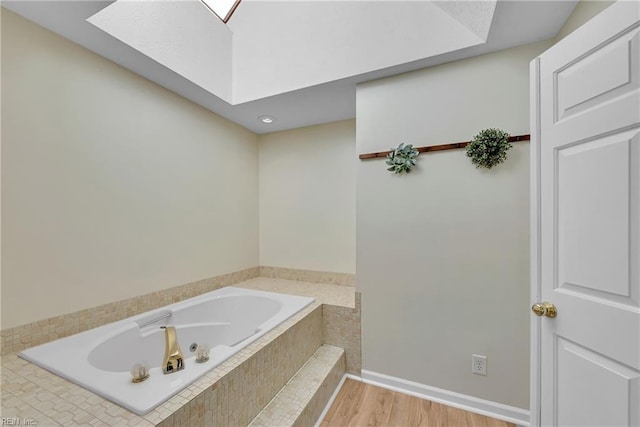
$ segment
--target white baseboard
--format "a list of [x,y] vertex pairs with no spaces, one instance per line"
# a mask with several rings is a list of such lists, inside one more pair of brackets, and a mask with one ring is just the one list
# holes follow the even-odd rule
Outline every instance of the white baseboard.
[[528,410],[502,404],[459,393],[446,390],[366,370],[362,369],[361,373],[363,382],[400,392],[446,405],[498,419],[513,423],[525,427],[530,425],[530,414]]

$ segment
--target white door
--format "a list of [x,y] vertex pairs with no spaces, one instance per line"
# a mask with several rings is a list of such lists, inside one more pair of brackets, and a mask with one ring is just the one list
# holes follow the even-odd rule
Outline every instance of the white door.
[[640,77],[640,1],[619,1],[544,53],[532,63],[534,110],[532,187],[537,194],[534,198],[533,294],[539,302],[548,301],[557,307],[557,317],[532,316],[533,352],[532,371],[540,376],[533,377],[532,421],[543,426],[640,426]]

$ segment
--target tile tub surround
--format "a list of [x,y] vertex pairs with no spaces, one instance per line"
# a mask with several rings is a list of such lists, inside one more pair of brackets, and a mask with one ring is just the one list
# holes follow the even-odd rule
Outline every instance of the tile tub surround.
[[[343,338],[340,333],[353,334],[360,331],[359,306],[359,294],[351,287],[262,278],[253,278],[233,286],[244,287],[315,297],[316,303],[288,320],[172,398],[144,417],[138,416],[84,389],[18,358],[13,354],[2,357],[2,417],[30,418],[40,421],[39,425],[71,425],[78,424],[109,425],[232,425],[230,421],[237,422],[248,417],[270,392],[256,393],[257,397],[246,402],[247,408],[241,409],[232,406],[246,401],[237,397],[247,393],[242,390],[261,390],[282,380],[272,378],[273,371],[291,367],[279,365],[275,370],[269,360],[282,353],[298,353],[289,351],[298,341],[307,342],[308,334],[313,343],[310,347],[323,342],[345,348],[348,360],[352,360],[350,369],[359,371],[360,360],[359,339]],[[289,328],[313,312],[312,320],[301,323],[301,327],[287,333]],[[349,318],[356,315],[350,328],[335,323]],[[259,379],[260,388],[245,381]],[[265,345],[281,337],[273,346]],[[301,353],[313,353],[315,348]],[[303,356],[301,364],[309,357]],[[348,349],[350,341],[352,348]]]
[[27,348],[42,344],[145,312],[157,308],[202,294],[210,291],[258,277],[259,273],[259,266],[247,269],[209,278],[136,297],[42,320],[24,325],[0,331],[0,354],[4,355],[21,351]]
[[234,426],[247,425],[321,345],[322,337],[322,312],[320,303],[314,303],[244,349],[144,416],[139,416],[68,381],[19,358],[14,354],[2,356],[2,418],[33,419],[39,425],[101,425],[132,426],[173,425]]
[[323,343],[342,348],[345,350],[346,360],[346,372],[357,376],[361,375],[362,364],[361,349],[361,308],[360,301],[361,293],[355,292],[355,307],[323,304]]
[[277,267],[261,266],[260,269],[260,277],[293,280],[306,282],[319,283],[348,286],[355,286],[355,274],[329,272],[293,269]]
[[320,416],[324,408],[339,384],[345,372],[344,349],[328,345],[323,345],[316,352],[267,406],[254,418],[249,427],[296,426],[313,426]]
[[[262,276],[271,278],[293,280],[309,285],[321,283],[347,286],[344,299],[332,303],[339,305],[353,304],[353,291],[348,289],[353,287],[354,275],[341,273],[336,273],[268,267],[255,267],[209,278],[136,297],[42,320],[11,328],[0,330],[0,355],[18,352],[28,348],[81,332],[192,297],[223,287],[232,285]],[[295,286],[286,285],[286,289],[295,289]],[[343,295],[337,290],[331,294]],[[351,303],[347,300],[351,294]]]
[[318,301],[323,303],[323,343],[343,348],[346,355],[346,372],[359,376],[361,372],[361,321],[360,292],[356,292],[354,288],[340,285],[332,285],[286,280],[271,279],[262,277],[246,281],[235,286],[275,292],[314,297]]
[[[199,378],[258,339],[269,331],[314,302],[312,298],[230,286],[148,312],[22,351],[18,356],[85,388],[139,415],[144,415]],[[174,346],[179,344],[184,355],[182,370],[171,375],[163,375],[163,357],[168,358],[165,347],[166,335],[170,338],[173,327],[176,342]],[[140,384],[132,384],[130,370],[134,364],[143,360],[147,365],[150,378]],[[206,345],[211,349],[207,363],[197,363],[195,346]],[[164,325],[173,325],[163,330]]]
[[314,297],[319,303],[346,307],[355,308],[356,304],[356,293],[355,288],[347,286],[297,281],[286,279],[278,279],[262,277],[258,277],[233,285],[236,287],[244,287],[259,290],[303,296]]

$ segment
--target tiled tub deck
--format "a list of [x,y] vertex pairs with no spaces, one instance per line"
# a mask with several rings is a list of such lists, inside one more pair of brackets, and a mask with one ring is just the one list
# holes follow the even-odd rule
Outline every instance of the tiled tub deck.
[[313,354],[323,343],[346,349],[346,371],[360,375],[360,307],[359,296],[352,287],[259,277],[235,284],[233,286],[316,297],[316,302],[295,315],[214,369],[146,415],[139,416],[101,397],[17,357],[16,353],[1,356],[2,425],[19,421],[23,425],[64,425],[137,426],[238,426],[247,425]]

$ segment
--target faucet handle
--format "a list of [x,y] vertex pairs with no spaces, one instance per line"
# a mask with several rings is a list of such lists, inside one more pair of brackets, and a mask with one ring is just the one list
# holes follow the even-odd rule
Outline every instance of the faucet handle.
[[135,363],[131,369],[132,381],[134,383],[139,383],[145,381],[149,376],[149,371],[147,365],[143,362]]
[[196,354],[196,358],[195,362],[198,363],[203,363],[208,361],[209,360],[210,350],[209,346],[206,344],[198,344]]

